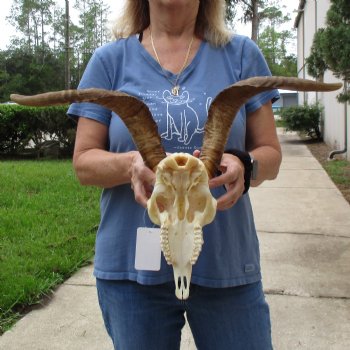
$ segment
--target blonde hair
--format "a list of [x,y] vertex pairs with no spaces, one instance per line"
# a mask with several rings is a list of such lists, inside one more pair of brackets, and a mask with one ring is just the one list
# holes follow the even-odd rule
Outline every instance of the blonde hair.
[[[232,36],[225,23],[225,0],[199,0],[200,2],[196,23],[195,34],[199,37],[204,39],[214,46],[223,46],[228,43]],[[125,38],[142,32],[150,25],[149,6],[148,0],[126,0],[126,1],[122,15],[117,19],[113,25],[112,30],[113,34],[116,39]]]

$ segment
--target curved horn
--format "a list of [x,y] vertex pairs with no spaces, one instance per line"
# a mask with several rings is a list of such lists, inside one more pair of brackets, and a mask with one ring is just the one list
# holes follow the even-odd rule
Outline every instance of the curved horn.
[[42,106],[57,105],[75,102],[90,102],[99,104],[109,109],[118,114],[125,124],[129,131],[134,141],[136,146],[145,162],[148,167],[154,170],[160,161],[166,157],[166,154],[161,143],[161,139],[159,135],[157,125],[152,116],[146,104],[134,97],[118,91],[111,91],[100,89],[83,89],[81,90],[67,90],[45,93],[32,96],[26,96],[13,94],[10,96],[11,100],[20,104],[28,106]]
[[234,119],[241,106],[251,98],[257,94],[265,91],[279,88],[281,89],[303,91],[331,91],[339,89],[342,85],[341,83],[329,84],[312,81],[303,79],[287,77],[255,77],[244,80],[238,82],[221,91],[212,102],[208,112],[208,119],[205,126],[205,130],[202,148],[200,158],[204,163],[210,178],[214,177],[219,167],[231,127]]

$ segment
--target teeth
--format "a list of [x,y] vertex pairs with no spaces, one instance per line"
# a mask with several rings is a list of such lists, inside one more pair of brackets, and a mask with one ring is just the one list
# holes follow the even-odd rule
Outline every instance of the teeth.
[[195,227],[194,234],[194,247],[192,256],[190,260],[190,262],[193,266],[196,263],[200,253],[201,252],[203,243],[204,243],[202,231],[201,227]]
[[168,231],[168,227],[163,226],[161,229],[160,239],[161,249],[162,250],[167,263],[170,265],[173,263],[171,256],[169,241]]

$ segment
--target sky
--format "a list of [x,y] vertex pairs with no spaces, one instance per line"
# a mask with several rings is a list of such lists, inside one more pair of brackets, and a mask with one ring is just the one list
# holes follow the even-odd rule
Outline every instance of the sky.
[[[0,50],[4,50],[9,43],[11,36],[15,35],[15,29],[7,22],[6,17],[10,14],[10,10],[13,0],[1,0],[0,25]],[[280,0],[279,4],[286,6],[286,11],[290,14],[291,20],[287,25],[285,29],[289,30],[293,28],[294,20],[297,14],[292,12],[298,9],[299,0]],[[111,18],[116,17],[123,5],[124,0],[105,0],[105,3],[109,5],[112,11]],[[242,34],[249,36],[251,35],[250,25],[243,25],[239,24],[235,29],[236,32]],[[65,4],[65,0],[57,0],[61,7],[64,8]],[[70,0],[70,7],[72,8],[74,0]],[[296,45],[292,45],[293,48]]]
[[[7,16],[9,16],[12,3],[15,1],[13,0],[1,0],[0,23],[0,50],[4,50],[9,43],[11,36],[15,35],[16,33],[15,29],[10,25],[6,19]],[[124,0],[104,0],[104,2],[110,6],[112,12],[111,15],[115,17],[123,6]],[[65,8],[65,0],[56,0],[60,7]],[[73,6],[75,0],[70,0],[70,11],[72,12],[74,11]]]

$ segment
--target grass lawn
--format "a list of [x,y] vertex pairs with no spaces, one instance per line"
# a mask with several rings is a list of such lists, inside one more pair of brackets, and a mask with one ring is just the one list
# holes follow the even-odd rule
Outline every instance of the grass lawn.
[[79,268],[88,262],[93,255],[95,235],[99,219],[99,213],[98,206],[100,193],[100,189],[80,186],[73,172],[71,161],[0,161],[0,334],[9,328],[28,306],[38,303],[54,287],[63,281]]
[[350,188],[350,164],[348,161],[344,160],[335,160],[327,163],[324,166],[327,171],[334,182],[340,185],[343,185],[349,188]]
[[285,127],[285,125],[283,121],[279,119],[275,119],[276,128],[277,127]]
[[334,149],[320,141],[315,141],[309,140],[305,142],[305,143],[311,152],[315,157],[319,161],[335,184],[341,192],[345,199],[350,203],[350,161],[345,160],[340,158],[340,156],[336,156],[334,160],[329,161],[328,158],[331,151]]
[[337,159],[337,160],[330,161],[322,164],[326,171],[343,195],[346,200],[350,203],[350,162],[346,160]]

